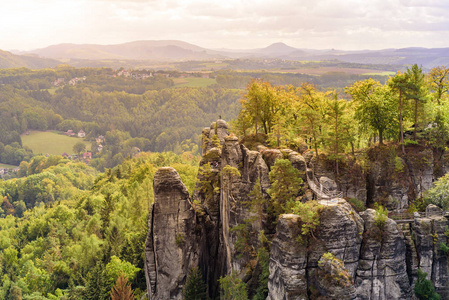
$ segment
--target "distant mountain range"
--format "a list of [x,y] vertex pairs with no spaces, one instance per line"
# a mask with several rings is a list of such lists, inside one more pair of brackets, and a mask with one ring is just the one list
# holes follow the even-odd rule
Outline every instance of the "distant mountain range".
[[38,69],[43,68],[54,67],[61,63],[61,62],[53,59],[37,57],[36,55],[16,55],[9,52],[0,50],[0,69],[25,67],[33,69]]
[[237,50],[223,49],[208,49],[181,41],[171,40],[164,41],[138,41],[121,44],[111,45],[79,44],[60,44],[25,52],[17,52],[12,53],[0,51],[0,67],[4,68],[13,65],[28,64],[36,68],[53,65],[59,61],[69,62],[82,60],[95,61],[102,61],[111,60],[118,61],[123,60],[128,61],[132,60],[147,61],[166,61],[170,62],[177,61],[202,60],[233,59],[277,59],[310,61],[329,60],[337,60],[350,63],[404,65],[417,63],[425,68],[431,68],[438,65],[449,65],[449,48],[410,48],[375,50],[349,51],[331,49],[327,50],[300,49],[289,46],[283,43],[275,43],[265,48]]

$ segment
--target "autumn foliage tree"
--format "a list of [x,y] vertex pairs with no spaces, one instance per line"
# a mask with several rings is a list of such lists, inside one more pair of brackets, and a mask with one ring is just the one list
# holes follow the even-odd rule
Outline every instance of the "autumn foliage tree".
[[135,299],[133,290],[128,282],[127,278],[125,277],[123,273],[118,277],[118,278],[114,286],[111,291],[111,299],[114,300],[133,300]]

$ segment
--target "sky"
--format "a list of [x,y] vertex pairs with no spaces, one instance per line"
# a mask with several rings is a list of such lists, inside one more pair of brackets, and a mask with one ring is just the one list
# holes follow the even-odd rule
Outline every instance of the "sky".
[[248,49],[265,47],[273,43],[282,42],[297,48],[354,50],[411,47],[449,47],[449,0],[247,0],[241,1],[231,0],[34,0],[0,0],[0,50],[30,50],[62,43],[89,44],[116,44],[139,40],[180,40],[211,49],[227,48],[232,49]]

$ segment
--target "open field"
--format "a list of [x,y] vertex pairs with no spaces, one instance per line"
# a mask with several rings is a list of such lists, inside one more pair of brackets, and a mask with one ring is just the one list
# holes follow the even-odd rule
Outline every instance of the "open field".
[[85,139],[74,137],[70,137],[60,134],[54,132],[46,131],[31,131],[29,135],[21,135],[23,145],[31,148],[34,154],[47,154],[60,155],[65,152],[69,154],[73,154],[73,147],[77,142],[81,141],[86,144],[86,149],[90,150],[90,143],[83,140]]
[[266,70],[266,72],[273,73],[299,73],[311,75],[322,75],[328,73],[337,72],[350,74],[365,75],[394,75],[394,72],[390,72],[379,70],[370,69],[352,68],[325,67],[318,68],[291,69],[287,70]]
[[206,87],[217,83],[215,79],[207,78],[192,77],[189,77],[185,78],[176,78],[174,79],[175,85],[174,87]]
[[0,168],[13,169],[17,167],[18,167],[18,166],[6,164],[0,163]]

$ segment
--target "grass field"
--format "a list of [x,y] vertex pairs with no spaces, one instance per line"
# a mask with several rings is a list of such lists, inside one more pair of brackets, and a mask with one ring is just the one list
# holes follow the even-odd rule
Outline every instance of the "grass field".
[[23,145],[31,148],[34,154],[47,154],[60,155],[65,152],[69,154],[73,154],[73,147],[77,142],[81,141],[86,144],[86,149],[89,150],[91,145],[83,139],[75,137],[70,137],[60,134],[54,132],[46,131],[33,131],[28,135],[21,135]]
[[215,79],[208,78],[188,77],[186,78],[176,78],[174,79],[175,85],[174,87],[206,87],[217,83]]
[[18,166],[6,164],[0,163],[0,168],[13,169],[17,167],[18,167]]

